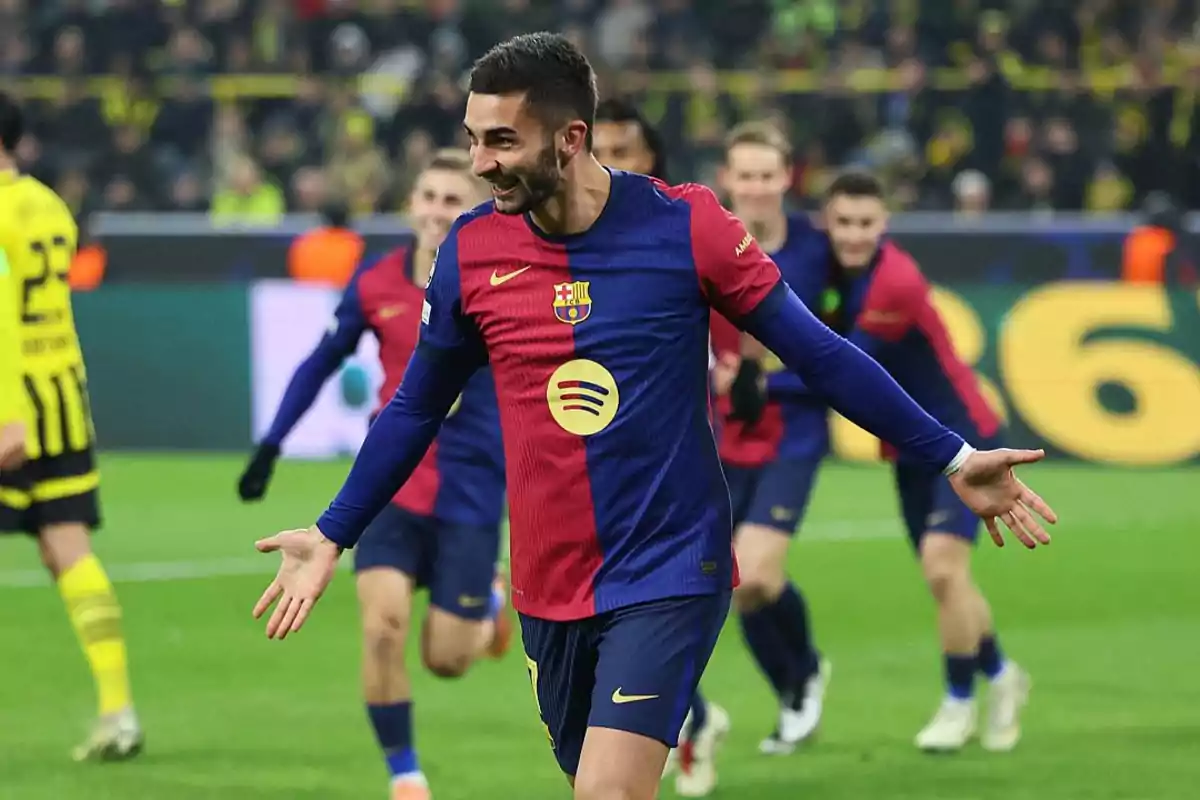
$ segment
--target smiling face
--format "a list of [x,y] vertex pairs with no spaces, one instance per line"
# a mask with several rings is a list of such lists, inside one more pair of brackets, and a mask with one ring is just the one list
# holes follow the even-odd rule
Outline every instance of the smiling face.
[[878,249],[887,226],[888,214],[882,199],[877,196],[866,194],[833,193],[827,202],[824,211],[825,223],[838,262],[847,269],[855,270],[867,267]]
[[728,195],[733,213],[749,226],[760,224],[781,213],[785,196],[791,184],[791,169],[784,153],[771,145],[753,142],[734,144],[727,150],[726,161],[719,174],[719,180],[722,188]]
[[471,93],[467,100],[464,127],[469,139],[474,173],[490,184],[496,211],[505,214],[520,214],[536,210],[558,192],[564,180],[564,167],[574,153],[579,151],[586,140],[587,126],[581,119],[569,122],[555,130],[529,112],[524,93],[496,94]]
[[433,250],[444,240],[456,218],[483,200],[483,192],[479,182],[465,169],[459,170],[444,166],[435,161],[434,165],[423,171],[416,181],[410,201],[410,215],[421,249]]

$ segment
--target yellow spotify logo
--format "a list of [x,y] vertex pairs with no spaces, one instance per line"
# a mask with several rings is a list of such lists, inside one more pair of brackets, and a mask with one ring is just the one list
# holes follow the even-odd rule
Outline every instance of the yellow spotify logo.
[[553,418],[567,432],[580,436],[588,436],[600,432],[613,421],[619,406],[619,393],[614,377],[601,365],[585,358],[564,363],[552,375],[547,387],[547,400]]

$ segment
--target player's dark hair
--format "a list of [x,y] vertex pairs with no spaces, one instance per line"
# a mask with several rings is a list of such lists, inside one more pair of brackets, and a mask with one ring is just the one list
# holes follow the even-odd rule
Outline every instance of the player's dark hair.
[[653,157],[651,176],[667,181],[666,170],[666,150],[662,135],[645,117],[632,101],[621,97],[614,97],[600,101],[596,109],[596,123],[604,122],[620,124],[633,124],[637,126],[641,135]]
[[24,134],[24,122],[21,109],[17,102],[6,93],[0,92],[0,145],[6,153],[12,153],[16,149]]
[[725,140],[725,153],[727,158],[731,150],[737,146],[747,144],[768,147],[778,151],[786,165],[791,166],[793,158],[793,148],[787,137],[780,129],[768,122],[752,121],[738,125],[730,131]]
[[522,93],[531,112],[545,123],[557,126],[572,119],[583,120],[588,126],[587,147],[591,147],[591,131],[595,118],[597,99],[596,75],[585,55],[564,36],[546,31],[515,36],[495,46],[476,61],[470,74],[469,91],[478,94],[496,95]]
[[839,174],[830,184],[826,191],[825,196],[827,201],[839,196],[858,197],[871,197],[883,200],[886,195],[881,180],[872,173],[860,170],[851,170]]

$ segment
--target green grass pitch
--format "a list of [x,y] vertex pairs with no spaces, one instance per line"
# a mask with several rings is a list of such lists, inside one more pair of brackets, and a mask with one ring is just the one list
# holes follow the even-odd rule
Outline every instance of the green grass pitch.
[[[723,753],[718,797],[754,800],[902,800],[1178,800],[1195,795],[1200,745],[1200,566],[1200,471],[1125,471],[1048,464],[1023,473],[1063,516],[1053,546],[1037,553],[981,542],[977,571],[996,611],[1002,645],[1035,677],[1024,740],[1016,753],[998,757],[973,749],[953,758],[915,753],[910,741],[940,698],[940,666],[931,606],[900,530],[886,469],[832,465],[823,472],[809,519],[792,552],[791,571],[809,595],[819,642],[835,665],[823,729],[814,746],[785,759],[758,756],[756,742],[773,725],[773,701],[743,649],[736,623],[729,625],[703,683],[708,696],[731,710],[735,730]],[[303,632],[283,643],[269,643],[248,612],[276,562],[251,551],[256,536],[309,523],[344,476],[345,463],[283,464],[268,501],[252,508],[237,504],[233,487],[242,460],[229,456],[109,456],[102,460],[107,527],[97,538],[98,550],[116,580],[125,611],[136,696],[149,739],[142,759],[119,765],[73,765],[66,756],[92,710],[91,685],[54,591],[40,573],[32,542],[13,536],[0,543],[0,792],[2,800],[356,800],[386,797],[384,770],[372,742],[358,694],[358,624],[350,575],[341,574]],[[461,682],[441,682],[415,671],[417,743],[437,800],[568,798],[569,794],[538,725],[519,647],[502,662],[481,663]]]

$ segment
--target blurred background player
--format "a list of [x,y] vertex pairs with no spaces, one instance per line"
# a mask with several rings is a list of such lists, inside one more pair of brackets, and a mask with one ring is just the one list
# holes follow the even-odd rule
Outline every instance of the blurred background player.
[[[814,733],[820,721],[829,668],[814,646],[808,609],[802,592],[786,575],[787,550],[807,507],[818,470],[830,447],[826,404],[810,394],[774,356],[741,358],[743,338],[731,324],[714,314],[713,329],[722,378],[720,453],[730,493],[741,582],[733,597],[747,646],[778,697],[781,709],[775,731],[759,745],[764,754],[786,754]],[[809,308],[817,312],[828,281],[830,252],[826,237],[814,229],[805,213],[788,214],[783,201],[793,179],[791,146],[781,131],[766,123],[749,122],[732,129],[726,141],[726,158],[717,178],[733,212],[778,266],[786,283]]]
[[[421,656],[426,668],[439,677],[458,678],[484,653],[498,657],[505,652],[512,632],[503,611],[504,589],[496,574],[504,491],[504,468],[494,387],[490,372],[482,370],[472,378],[420,467],[367,530],[354,558],[364,635],[363,684],[368,713],[391,773],[393,800],[428,798],[428,785],[418,763],[413,734],[413,706],[405,656],[414,589],[428,586],[431,602],[421,636]],[[271,427],[239,482],[239,493],[244,501],[263,498],[283,441],[317,397],[323,384],[356,349],[361,336],[369,330],[377,336],[385,377],[379,396],[383,405],[394,395],[417,341],[424,290],[432,271],[435,252],[457,216],[485,198],[483,186],[470,172],[470,157],[461,150],[440,151],[415,182],[409,212],[415,228],[415,239],[356,272],[337,309],[335,324],[295,372]]]
[[90,532],[99,526],[98,475],[94,458],[94,432],[88,403],[84,363],[74,323],[68,277],[78,238],[77,224],[61,199],[36,179],[19,174],[12,156],[24,134],[21,110],[8,96],[0,93],[0,532],[24,532],[37,538],[42,561],[55,580],[96,682],[99,716],[88,739],[73,751],[75,759],[125,759],[139,753],[144,738],[132,702],[120,608],[108,576],[91,549]]
[[493,200],[459,217],[439,249],[425,300],[420,340],[395,395],[377,416],[338,495],[315,525],[258,540],[259,552],[281,554],[280,568],[253,608],[255,618],[271,610],[265,634],[281,639],[301,629],[333,577],[343,548],[353,547],[395,490],[420,463],[464,385],[490,363],[501,403],[510,502],[512,591],[540,718],[577,800],[649,800],[658,796],[663,769],[725,621],[736,579],[729,500],[711,428],[708,382],[710,308],[734,319],[847,416],[953,478],[954,489],[994,528],[999,517],[1028,548],[1050,540],[1033,513],[1054,521],[1052,509],[1012,475],[1013,465],[1041,460],[1043,451],[977,451],[922,410],[876,363],[819,322],[784,284],[775,265],[710,190],[693,183],[670,188],[647,176],[603,169],[590,152],[597,76],[582,51],[560,34],[516,35],[475,62],[464,116],[475,172],[491,183]]
[[[600,163],[611,168],[644,174],[666,181],[667,160],[660,134],[643,116],[635,105],[623,98],[610,98],[598,103],[593,134],[593,153]],[[708,701],[697,689],[680,733],[680,746],[671,750],[664,775],[675,773],[675,789],[677,794],[687,797],[703,797],[709,795],[717,784],[715,757],[730,728],[730,719],[725,709]]]
[[[1001,423],[983,395],[973,371],[956,355],[945,325],[931,300],[929,285],[912,257],[884,238],[888,219],[881,183],[869,173],[849,172],[833,180],[823,213],[837,263],[845,273],[839,318],[851,341],[876,358],[925,409],[977,447],[997,446]],[[957,751],[976,733],[977,713],[973,692],[975,673],[980,671],[990,682],[989,706],[981,740],[986,750],[1010,751],[1020,738],[1019,715],[1031,685],[1027,673],[1001,655],[989,606],[972,576],[970,561],[979,523],[941,474],[901,453],[895,456],[894,476],[907,532],[920,557],[923,574],[937,605],[939,633],[944,654],[947,695],[930,723],[915,737],[918,748],[933,751]]]

